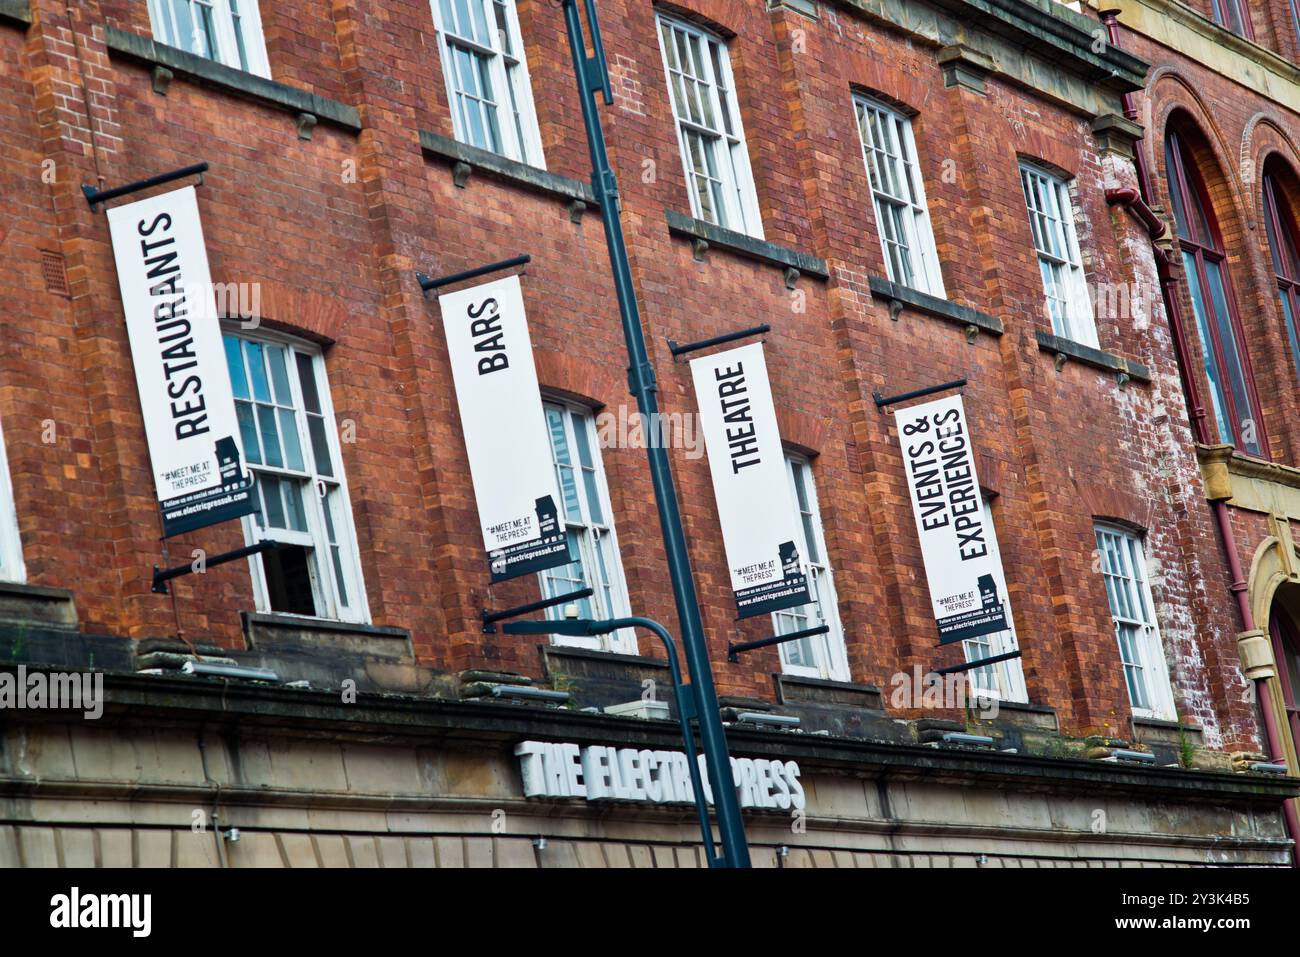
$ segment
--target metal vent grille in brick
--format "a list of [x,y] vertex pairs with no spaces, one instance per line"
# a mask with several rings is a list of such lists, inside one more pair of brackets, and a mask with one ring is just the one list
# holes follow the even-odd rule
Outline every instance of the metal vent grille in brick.
[[70,295],[64,256],[59,252],[44,250],[42,254],[42,271],[47,291],[59,295],[66,296]]

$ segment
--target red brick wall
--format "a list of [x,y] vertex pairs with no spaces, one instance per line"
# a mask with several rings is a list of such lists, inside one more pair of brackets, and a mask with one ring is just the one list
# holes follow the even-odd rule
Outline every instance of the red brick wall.
[[[831,281],[804,276],[792,294],[778,269],[713,249],[697,263],[686,240],[669,236],[663,210],[689,211],[649,2],[606,0],[600,11],[618,99],[602,113],[621,187],[633,268],[665,412],[695,411],[688,373],[665,345],[769,321],[767,354],[784,440],[811,453],[854,681],[887,686],[896,671],[956,663],[959,648],[938,649],[892,418],[875,410],[871,391],[896,392],[966,376],[966,406],[995,513],[1031,700],[1058,708],[1064,729],[1127,734],[1128,704],[1093,544],[1096,516],[1143,528],[1162,575],[1156,600],[1181,712],[1202,722],[1212,745],[1251,741],[1254,721],[1238,706],[1233,613],[1190,442],[1175,364],[1143,230],[1104,200],[1105,187],[1134,183],[1129,165],[1099,156],[1086,118],[991,76],[986,96],[945,86],[932,50],[822,3],[818,21],[736,0],[697,0],[677,8],[728,35],[767,239],[827,259]],[[73,588],[86,629],[146,637],[175,631],[171,602],[148,593],[149,568],[162,561],[144,437],[103,216],[90,214],[76,188],[100,175],[111,185],[203,159],[213,165],[199,196],[215,280],[261,283],[264,322],[323,340],[337,418],[356,422],[356,442],[342,446],[373,621],[410,628],[421,660],[440,668],[488,667],[539,674],[536,640],[479,633],[477,610],[536,598],[531,578],[489,590],[437,305],[421,297],[413,271],[447,272],[528,251],[534,258],[523,281],[542,386],[611,410],[628,403],[623,346],[600,221],[591,213],[574,225],[562,202],[476,175],[460,190],[443,161],[422,157],[416,131],[452,132],[427,1],[263,3],[272,78],[358,107],[365,127],[360,136],[320,123],[310,141],[298,140],[292,115],[177,78],[165,98],[152,92],[147,69],[104,54],[101,23],[148,35],[143,3],[81,4],[83,57],[103,132],[98,171],[89,154],[76,55],[68,55],[61,4],[40,0],[30,35],[0,25],[4,196],[19,198],[2,287],[27,317],[0,341],[0,399],[31,581]],[[967,340],[964,329],[906,310],[896,322],[867,289],[867,276],[885,275],[850,98],[852,89],[882,92],[916,112],[917,144],[949,298],[998,316],[1006,333]],[[1136,314],[1098,319],[1101,348],[1147,364],[1154,383],[1128,383],[1073,361],[1057,371],[1033,331],[1050,331],[1016,168],[1020,156],[1046,162],[1073,177],[1089,282],[1137,284]],[[706,463],[676,450],[673,464],[720,692],[771,698],[774,648],[726,664],[726,642],[769,635],[767,619],[736,623]],[[519,7],[548,169],[585,180],[586,150],[559,8],[529,0]],[[634,610],[675,623],[643,450],[611,448],[603,456]],[[239,646],[238,612],[254,606],[246,568],[236,563],[175,586],[185,636]],[[233,523],[171,541],[172,561],[241,544]],[[38,272],[41,248],[63,251],[74,281],[71,301],[45,294]],[[60,181],[44,185],[34,173],[44,157],[57,160]],[[43,446],[37,423],[56,421],[60,441]]]

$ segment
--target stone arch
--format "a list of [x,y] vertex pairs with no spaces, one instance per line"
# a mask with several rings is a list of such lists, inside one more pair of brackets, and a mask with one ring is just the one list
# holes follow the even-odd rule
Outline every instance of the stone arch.
[[1247,593],[1256,627],[1267,631],[1274,598],[1281,587],[1287,583],[1300,583],[1300,574],[1296,573],[1295,560],[1289,560],[1283,543],[1277,536],[1269,536],[1260,543],[1252,558],[1247,585]]

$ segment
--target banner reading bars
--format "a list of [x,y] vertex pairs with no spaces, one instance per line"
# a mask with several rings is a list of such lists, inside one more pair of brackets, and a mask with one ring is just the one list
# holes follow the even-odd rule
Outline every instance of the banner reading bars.
[[805,567],[796,545],[795,505],[792,497],[761,342],[691,360],[691,365],[711,474],[738,616],[745,618],[811,602]]
[[194,187],[190,186],[107,210],[107,214],[143,417],[166,537],[249,514],[255,510],[251,474],[245,471],[243,453]]
[[1008,629],[1005,576],[982,500],[961,395],[956,395],[894,412],[896,419],[940,645]]
[[483,538],[494,583],[570,562],[566,535],[557,506],[560,499],[546,431],[546,426],[519,279],[513,276],[439,296],[440,304]]

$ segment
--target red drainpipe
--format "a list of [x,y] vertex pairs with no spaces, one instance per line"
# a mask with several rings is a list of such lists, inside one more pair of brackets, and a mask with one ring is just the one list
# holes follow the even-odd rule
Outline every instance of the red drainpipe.
[[[1174,340],[1181,381],[1188,401],[1191,423],[1196,441],[1204,446],[1210,444],[1205,409],[1192,369],[1191,355],[1176,288],[1177,282],[1176,267],[1164,250],[1153,245],[1166,313]],[[1213,511],[1232,580],[1229,586],[1235,597],[1244,632],[1257,630],[1249,599],[1247,581],[1242,568],[1226,500],[1217,500],[1209,503]],[[1153,242],[1169,234],[1169,226],[1156,215],[1147,202],[1153,191],[1143,151],[1135,147],[1134,160],[1141,192],[1129,189],[1106,190],[1107,203],[1124,205],[1145,225]],[[1269,690],[1268,678],[1257,678],[1254,683],[1263,717],[1266,743],[1271,763],[1284,763],[1285,753]],[[1300,867],[1300,825],[1294,800],[1285,800],[1282,805],[1287,833],[1292,841],[1292,867]],[[1112,46],[1121,49],[1117,9],[1099,11]],[[1138,113],[1132,95],[1127,93],[1123,97],[1124,116],[1135,121]]]

